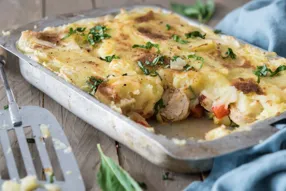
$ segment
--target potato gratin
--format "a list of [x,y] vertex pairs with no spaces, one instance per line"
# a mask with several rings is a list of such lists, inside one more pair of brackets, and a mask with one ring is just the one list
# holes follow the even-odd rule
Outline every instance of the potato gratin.
[[286,76],[284,71],[286,67],[286,60],[282,58],[277,58],[275,53],[264,52],[252,46],[241,44],[232,37],[215,34],[219,31],[213,31],[205,27],[192,26],[174,14],[146,9],[142,10],[124,11],[117,15],[93,19],[87,19],[59,27],[49,27],[40,32],[30,31],[24,31],[18,43],[18,48],[27,55],[71,83],[92,95],[115,110],[129,117],[140,124],[151,128],[146,119],[155,116],[161,122],[173,122],[183,120],[189,117],[201,118],[205,115],[213,119],[215,124],[222,125],[206,134],[206,139],[210,140],[230,133],[234,127],[244,126],[253,122],[278,115],[286,109]]

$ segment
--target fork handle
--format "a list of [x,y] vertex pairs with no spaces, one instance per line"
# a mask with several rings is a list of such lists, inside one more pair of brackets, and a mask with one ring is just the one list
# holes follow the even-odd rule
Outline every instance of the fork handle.
[[6,60],[7,56],[6,51],[2,48],[0,46],[0,75],[5,89],[9,104],[9,110],[11,121],[14,127],[22,125],[22,121],[21,117],[19,113],[19,108],[15,100],[14,94],[13,93],[8,83],[7,77],[5,72],[4,65],[6,64]]

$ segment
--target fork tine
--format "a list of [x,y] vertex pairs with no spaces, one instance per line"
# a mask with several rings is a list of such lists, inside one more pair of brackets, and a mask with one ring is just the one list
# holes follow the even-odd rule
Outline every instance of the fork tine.
[[11,151],[11,146],[8,134],[6,130],[1,130],[0,132],[2,148],[3,152],[5,156],[7,166],[9,173],[10,179],[17,179],[18,181],[19,177],[18,171],[17,169],[14,156],[12,150]]
[[[31,125],[33,132],[34,137],[35,135],[36,146],[40,156],[41,161],[44,171],[46,178],[46,180],[48,180],[50,176],[51,172],[53,172],[52,166],[50,160],[49,161],[49,156],[46,149],[44,140],[42,139],[42,135],[38,126],[39,125]],[[55,176],[54,179],[55,181]]]
[[13,129],[15,129],[16,135],[18,139],[20,149],[24,163],[26,169],[27,175],[36,175],[35,169],[34,166],[28,145],[27,143],[25,134],[22,127],[17,127]]
[[[74,185],[73,190],[84,190],[84,186],[82,182],[82,177],[79,170],[76,160],[72,152],[72,150],[68,141],[64,134],[64,132],[57,121],[55,119],[51,124],[50,132],[53,140],[53,145],[55,149],[64,177],[66,182],[71,185]],[[73,170],[70,175],[66,173],[72,170]]]

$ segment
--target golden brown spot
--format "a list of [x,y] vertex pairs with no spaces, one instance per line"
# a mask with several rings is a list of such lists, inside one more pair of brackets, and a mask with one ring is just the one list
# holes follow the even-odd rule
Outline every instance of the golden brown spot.
[[58,44],[60,40],[59,36],[57,35],[59,34],[52,33],[48,33],[41,32],[37,33],[36,37],[41,40],[47,41],[52,43],[54,44]]
[[101,83],[98,87],[97,92],[96,90],[96,95],[100,94],[104,97],[111,101],[114,101],[115,103],[120,101],[121,98],[120,98],[116,92],[117,91],[112,88],[112,87],[105,83]]
[[99,65],[97,64],[93,61],[83,61],[83,63],[89,64],[97,66]]
[[151,30],[147,28],[139,27],[138,29],[138,33],[139,32],[143,35],[151,39],[157,39],[166,40],[167,38],[167,37],[161,34],[152,32]]
[[263,94],[263,92],[260,86],[252,79],[247,79],[239,78],[235,80],[232,83],[232,85],[236,87],[236,89],[240,90],[241,91],[245,94],[251,93],[253,92],[259,95]]
[[135,18],[135,21],[141,23],[142,22],[146,22],[154,19],[154,12],[153,11],[149,11],[149,12],[142,16]]

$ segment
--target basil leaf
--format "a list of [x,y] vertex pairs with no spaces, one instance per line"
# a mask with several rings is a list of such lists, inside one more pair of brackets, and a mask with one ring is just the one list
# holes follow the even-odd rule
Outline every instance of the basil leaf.
[[87,83],[89,86],[91,90],[88,92],[92,95],[94,95],[96,93],[98,86],[104,81],[101,79],[99,79],[93,76],[91,76],[87,82]]
[[186,33],[185,36],[187,38],[196,38],[196,37],[200,38],[205,39],[206,34],[202,35],[204,34],[202,34],[198,31],[191,31],[193,32]]
[[101,162],[99,171],[97,175],[97,182],[103,191],[142,191],[142,190],[136,181],[123,169],[118,165],[110,158],[105,155],[101,149],[100,145],[98,144],[97,143],[97,147],[100,154]]
[[171,3],[171,6],[172,10],[178,13],[188,17],[198,19],[199,21],[200,22],[205,23],[209,21],[213,15],[215,10],[215,5],[214,0],[209,0],[205,1],[201,0],[197,0],[195,4],[191,5],[187,5],[175,3]]
[[177,35],[173,35],[172,38],[173,40],[181,44],[185,44],[190,43],[188,41],[181,39],[181,37]]
[[224,58],[222,55],[222,58],[226,59],[227,58],[236,59],[236,55],[235,54],[231,48],[228,48],[227,52],[225,53],[226,55]]
[[106,62],[110,62],[114,59],[118,59],[121,57],[114,55],[110,56],[106,56],[105,58],[100,57],[100,59],[106,61]]
[[168,30],[172,29],[170,28],[172,27],[168,24],[166,24],[167,31]]
[[158,44],[154,44],[148,41],[146,44],[147,45],[141,45],[135,44],[131,47],[134,48],[141,48],[148,49],[149,50],[153,47],[157,49],[157,52],[160,52],[159,45]]

